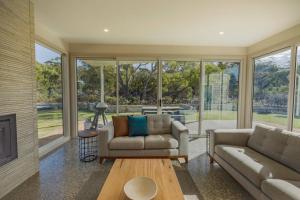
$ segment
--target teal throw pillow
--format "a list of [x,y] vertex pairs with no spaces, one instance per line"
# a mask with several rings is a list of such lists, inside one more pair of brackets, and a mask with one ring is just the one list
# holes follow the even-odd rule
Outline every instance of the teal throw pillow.
[[146,136],[148,135],[147,118],[146,116],[128,116],[129,135],[130,136],[132,137],[137,136]]

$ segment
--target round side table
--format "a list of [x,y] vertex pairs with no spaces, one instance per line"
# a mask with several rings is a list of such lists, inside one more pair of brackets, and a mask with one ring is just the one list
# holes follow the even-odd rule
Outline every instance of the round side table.
[[96,130],[83,130],[85,131],[81,131],[78,133],[79,141],[79,157],[81,161],[86,162],[94,161],[97,157],[97,137],[98,135]]

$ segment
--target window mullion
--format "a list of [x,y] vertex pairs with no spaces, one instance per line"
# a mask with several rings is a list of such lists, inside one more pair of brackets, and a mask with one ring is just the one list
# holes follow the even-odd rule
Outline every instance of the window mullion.
[[161,60],[158,60],[158,84],[157,99],[157,112],[158,114],[162,114],[162,102],[163,104],[162,99],[162,64]]
[[116,112],[118,116],[119,114],[119,66],[120,68],[119,63],[119,62],[117,59],[116,64],[116,72],[117,76],[116,80],[117,78],[116,83],[116,94],[117,98],[116,105]]
[[295,92],[295,88],[296,72],[297,74],[296,67],[296,46],[293,46],[291,50],[291,64],[290,79],[289,86],[288,103],[288,125],[287,129],[291,131],[292,131],[293,127],[293,122],[294,108]]
[[202,127],[203,118],[204,114],[203,115],[204,109],[204,83],[205,75],[205,71],[202,59],[200,62],[200,69],[199,86],[199,111],[198,128],[198,134],[201,135]]

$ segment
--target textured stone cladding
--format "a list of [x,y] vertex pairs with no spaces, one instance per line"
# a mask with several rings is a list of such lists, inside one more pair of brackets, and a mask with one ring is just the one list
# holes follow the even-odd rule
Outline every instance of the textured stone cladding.
[[34,5],[30,0],[0,0],[0,115],[12,114],[16,113],[17,130],[18,158],[0,167],[0,198],[17,186],[33,175],[38,171],[39,167],[36,120],[36,112],[35,108],[36,100],[36,92],[34,68],[34,20],[33,11]]

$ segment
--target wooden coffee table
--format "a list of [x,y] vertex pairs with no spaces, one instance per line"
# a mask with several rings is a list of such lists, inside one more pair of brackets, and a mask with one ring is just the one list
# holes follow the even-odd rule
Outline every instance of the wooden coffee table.
[[117,159],[114,163],[110,172],[106,180],[98,197],[98,200],[121,200],[128,199],[124,193],[123,188],[126,182],[131,179],[137,176],[146,176],[152,178],[156,183],[158,187],[158,191],[157,196],[153,199],[158,200],[183,200],[184,198],[177,178],[170,159]]

